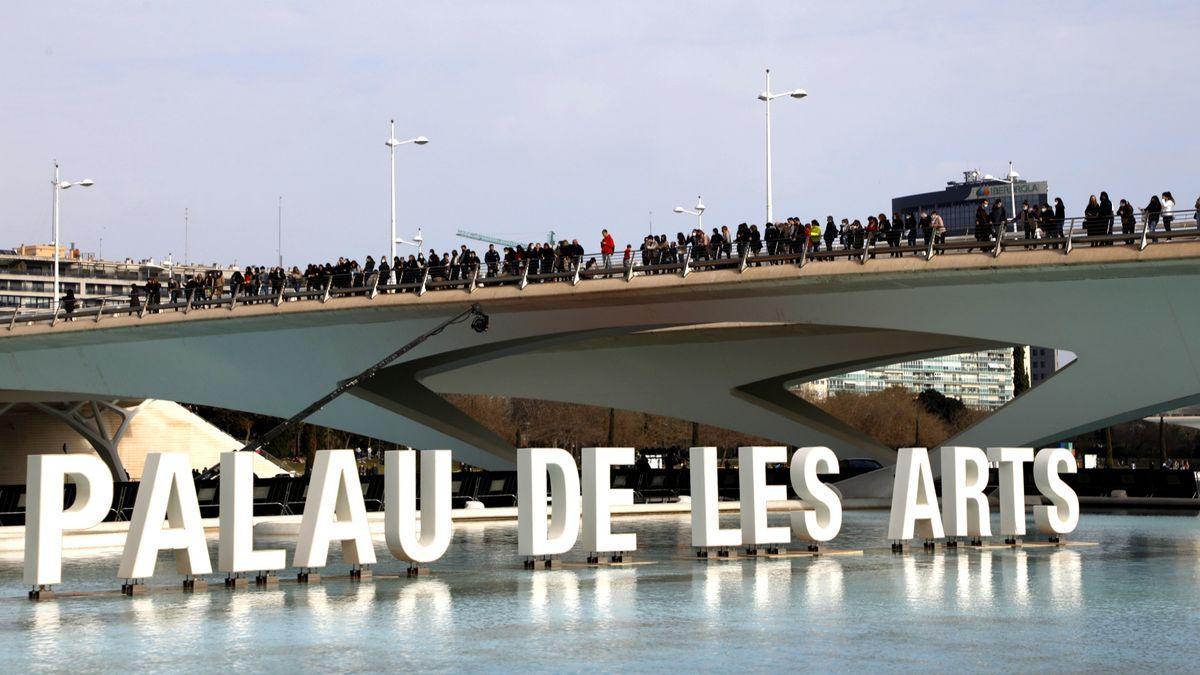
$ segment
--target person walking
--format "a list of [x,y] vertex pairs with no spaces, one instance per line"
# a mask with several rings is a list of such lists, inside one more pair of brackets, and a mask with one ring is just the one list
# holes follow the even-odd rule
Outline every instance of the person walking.
[[1162,209],[1162,221],[1165,232],[1171,232],[1171,227],[1174,217],[1173,213],[1175,208],[1175,201],[1170,191],[1164,191],[1162,195],[1161,205]]
[[[1056,197],[1055,200],[1053,224],[1052,227],[1054,237],[1059,238],[1064,237],[1064,225],[1066,217],[1065,215],[1066,211],[1064,203],[1060,197]],[[1058,248],[1059,244],[1055,244],[1053,248]]]
[[141,306],[141,290],[137,284],[133,283],[130,287],[129,296],[129,306],[131,313],[134,311],[140,310]]
[[940,254],[945,252],[942,247],[945,243],[946,233],[947,229],[943,219],[937,210],[933,210],[931,216],[931,220],[934,238],[934,243],[936,247],[936,253]]
[[74,290],[73,288],[67,288],[64,294],[60,299],[60,308],[64,311],[65,315],[68,320],[73,320],[73,315],[77,307],[77,301]]
[[[1152,195],[1150,201],[1143,210],[1147,225],[1147,229],[1152,235],[1156,232],[1158,223],[1163,211],[1163,206],[1157,195]],[[1157,237],[1151,235],[1151,241],[1157,242]]]
[[996,198],[989,215],[992,226],[992,235],[997,243],[1003,239],[1004,229],[1007,222],[1007,215],[1003,200]]
[[[1114,232],[1114,208],[1107,192],[1102,190],[1099,201],[1102,235],[1112,235]],[[1105,246],[1113,245],[1113,241],[1108,241],[1101,244]]]
[[[1134,209],[1130,203],[1125,199],[1121,199],[1115,215],[1120,218],[1121,224],[1121,233],[1125,235],[1130,235],[1134,234],[1135,224]],[[1129,245],[1134,243],[1133,238],[1128,238],[1124,242]]]
[[[989,216],[985,206],[986,202],[981,202],[977,207],[975,215],[975,228],[974,233],[976,241],[980,243],[980,251],[986,250],[984,244],[989,241],[990,223]],[[972,252],[974,248],[968,248],[968,253]]]
[[[1103,226],[1103,220],[1101,216],[1101,209],[1096,195],[1090,195],[1088,204],[1085,208],[1084,215],[1084,222],[1086,237],[1091,238],[1100,236]],[[1096,241],[1091,241],[1090,246],[1095,247],[1101,244]]]
[[612,256],[615,251],[615,243],[607,229],[602,229],[602,238],[600,246],[602,257],[602,263],[604,267],[611,267]]

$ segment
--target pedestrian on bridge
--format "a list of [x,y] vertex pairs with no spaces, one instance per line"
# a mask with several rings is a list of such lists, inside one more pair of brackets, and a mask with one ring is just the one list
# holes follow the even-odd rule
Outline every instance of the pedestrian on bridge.
[[602,263],[604,267],[611,267],[612,256],[615,251],[615,243],[612,237],[609,233],[607,229],[602,229],[602,238],[600,246],[602,257]]

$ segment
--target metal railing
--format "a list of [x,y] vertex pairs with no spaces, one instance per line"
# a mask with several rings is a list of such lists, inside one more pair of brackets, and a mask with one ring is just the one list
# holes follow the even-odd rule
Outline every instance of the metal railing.
[[282,285],[244,284],[213,292],[212,288],[180,289],[177,300],[163,302],[143,294],[136,298],[110,296],[77,300],[78,306],[69,314],[64,307],[32,312],[9,308],[11,315],[0,319],[9,332],[20,326],[89,319],[99,324],[106,317],[129,316],[226,308],[230,312],[241,306],[306,301],[327,302],[332,299],[359,296],[372,300],[380,295],[411,293],[421,296],[428,292],[456,289],[471,293],[480,288],[514,286],[523,290],[532,284],[567,283],[574,285],[593,279],[616,279],[631,283],[636,277],[675,273],[685,278],[691,274],[724,269],[744,273],[749,267],[792,264],[802,268],[811,263],[844,259],[866,265],[876,258],[914,256],[926,261],[948,254],[964,255],[974,253],[998,257],[1007,251],[1053,250],[1068,256],[1076,246],[1130,246],[1142,250],[1155,243],[1200,239],[1194,210],[1162,214],[1175,217],[1170,230],[1144,217],[1133,224],[1077,217],[1050,224],[1047,237],[1025,238],[1021,234],[1004,233],[1005,227],[990,231],[986,238],[970,234],[941,239],[931,236],[911,245],[902,241],[895,246],[875,236],[853,233],[845,244],[829,248],[826,239],[777,239],[770,242],[732,242],[718,246],[671,242],[664,248],[634,251],[627,261],[617,252],[610,267],[600,265],[601,253],[554,257],[401,269],[398,276],[391,269],[386,280],[375,270],[365,273],[310,275],[299,282],[286,277]]

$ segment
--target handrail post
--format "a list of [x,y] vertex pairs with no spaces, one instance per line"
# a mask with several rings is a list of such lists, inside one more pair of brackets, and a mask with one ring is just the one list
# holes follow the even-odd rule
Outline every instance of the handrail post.
[[[373,275],[372,280],[372,285],[371,290],[369,294],[369,299],[374,299],[378,293],[377,291],[380,274],[377,270]],[[282,300],[282,289],[281,287],[279,302],[277,302],[277,306]]]
[[231,293],[231,297],[229,311],[233,311],[236,306],[238,295],[240,288],[239,286],[233,286]]
[[[187,301],[183,312],[185,315],[190,312],[194,299],[196,289],[192,289],[192,292],[187,294]],[[101,304],[101,312],[103,308],[103,304]]]
[[1006,229],[1002,223],[999,229],[998,229],[996,242],[993,251],[993,258],[999,257],[1002,252],[1002,247],[1006,230]]
[[582,270],[581,260],[575,260],[573,264],[573,277],[571,283],[572,286],[575,286],[579,284],[581,279],[581,268]]
[[801,254],[799,264],[799,269],[803,269],[807,261],[809,249],[809,240],[806,236],[802,243],[801,248]]
[[19,311],[19,305],[16,307],[14,307],[11,320],[9,321],[8,331],[12,331],[15,325]]
[[625,280],[627,283],[632,281],[633,275],[634,265],[633,260],[631,257],[628,261],[624,261],[625,267]]
[[748,267],[748,263],[749,247],[748,242],[743,242],[739,245],[741,249],[739,257],[740,258],[739,269],[739,273],[743,273]]
[[472,276],[468,289],[468,293],[473,293],[478,286],[482,270],[482,264],[476,264],[474,273]]
[[1143,224],[1141,238],[1139,248],[1139,252],[1145,249],[1148,245],[1149,220],[1143,214]]
[[519,290],[523,290],[528,284],[528,275],[530,267],[528,259],[523,266],[521,279],[518,285]]
[[138,318],[141,319],[144,317],[145,311],[148,304],[148,296],[145,300],[139,301]]
[[333,275],[330,275],[325,288],[324,293],[320,301],[323,305],[325,303],[330,299],[332,283],[333,279]]
[[682,278],[686,278],[691,272],[690,266],[692,250],[691,244],[688,244],[685,250],[683,265],[681,272]]
[[427,290],[427,282],[429,278],[430,274],[430,267],[427,266],[423,269],[423,273],[420,287],[418,288],[417,293],[418,297],[423,296]]
[[104,298],[100,298],[100,303],[98,307],[96,316],[93,323],[99,323],[104,311],[104,302],[105,302]]
[[1075,221],[1072,217],[1066,236],[1066,240],[1064,250],[1064,255],[1069,255],[1073,247],[1073,234],[1075,227]]
[[932,260],[934,253],[934,245],[936,241],[938,236],[936,231],[934,231],[928,243],[926,253],[926,262]]
[[53,311],[52,317],[51,326],[52,327],[56,325],[59,311],[60,307],[56,306]]

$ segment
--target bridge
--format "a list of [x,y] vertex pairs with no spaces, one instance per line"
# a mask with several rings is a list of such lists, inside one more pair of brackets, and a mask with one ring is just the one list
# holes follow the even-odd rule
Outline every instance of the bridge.
[[[280,293],[278,297],[222,298],[201,310],[189,303],[132,309],[96,308],[67,320],[60,314],[13,319],[0,334],[0,400],[9,402],[159,398],[287,417],[346,378],[469,305],[478,302],[491,317],[489,333],[452,327],[317,414],[310,422],[417,447],[452,447],[458,459],[488,469],[510,468],[516,448],[443,399],[446,393],[506,395],[619,408],[702,422],[795,445],[829,445],[842,457],[872,457],[891,464],[896,453],[788,391],[799,383],[848,371],[936,355],[1027,344],[1070,350],[1076,361],[951,440],[950,445],[1035,445],[1200,401],[1200,239],[1195,229],[1179,230],[1154,244],[1119,236],[1068,239],[1060,249],[1032,248],[1016,240],[979,254],[962,252],[973,242],[947,243],[944,255],[908,248],[906,257],[870,257],[871,249],[813,256],[809,252],[594,270],[571,269],[511,278],[479,277],[401,287],[378,286]],[[861,489],[878,491],[864,475]]]

